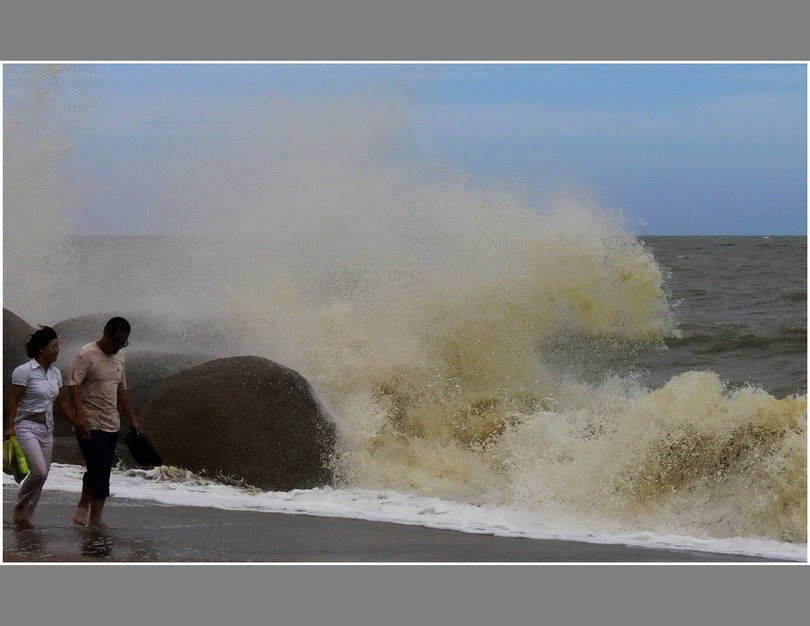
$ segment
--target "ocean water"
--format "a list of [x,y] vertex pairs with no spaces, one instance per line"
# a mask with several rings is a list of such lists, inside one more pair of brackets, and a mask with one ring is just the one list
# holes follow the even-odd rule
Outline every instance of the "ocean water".
[[[164,327],[209,329],[162,339],[155,329],[134,329],[131,347],[264,356],[298,369],[311,381],[339,428],[336,488],[267,494],[243,485],[217,484],[177,469],[119,472],[116,494],[184,504],[362,518],[511,536],[550,537],[751,554],[806,560],[806,237],[634,237],[592,208],[566,206],[545,216],[513,207],[468,212],[450,228],[415,228],[367,247],[314,252],[297,241],[195,237],[68,237],[64,242],[60,285],[53,295],[58,320],[81,314],[114,311],[159,317]],[[56,467],[49,488],[79,491],[78,467]],[[30,316],[7,289],[5,305],[32,323],[47,321]]]
[[641,361],[642,367],[656,374],[648,380],[653,384],[660,384],[683,369],[709,369],[717,372],[732,385],[757,384],[777,397],[806,392],[807,356],[806,330],[807,280],[807,250],[805,237],[650,237],[644,238],[659,264],[668,269],[673,309],[682,337],[667,339],[668,353]]

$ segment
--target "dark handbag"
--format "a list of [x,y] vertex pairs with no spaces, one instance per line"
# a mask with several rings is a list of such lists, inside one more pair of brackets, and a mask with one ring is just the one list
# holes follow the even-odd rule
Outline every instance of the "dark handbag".
[[146,436],[135,431],[131,431],[124,437],[124,441],[128,448],[130,453],[135,461],[140,465],[147,466],[162,466],[163,462],[160,455],[151,441]]

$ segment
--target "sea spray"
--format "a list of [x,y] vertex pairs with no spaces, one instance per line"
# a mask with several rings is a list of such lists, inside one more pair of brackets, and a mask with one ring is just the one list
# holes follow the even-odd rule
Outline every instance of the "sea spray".
[[13,65],[4,67],[5,104],[4,109],[4,292],[13,296],[17,313],[34,322],[44,321],[57,312],[56,296],[60,275],[64,268],[63,239],[70,225],[65,212],[68,205],[61,167],[66,157],[74,147],[68,129],[59,127],[59,86],[65,70],[63,66],[42,65],[32,72],[20,70]]
[[75,175],[82,170],[74,158],[79,137],[95,106],[92,95],[93,71],[89,66],[57,64],[5,64],[3,68],[4,101],[3,106],[3,184],[3,286],[5,302],[11,302],[15,312],[31,323],[51,323],[69,310],[64,292],[77,285],[65,285],[71,275],[73,260],[67,247],[67,238],[71,233],[89,189],[93,186],[92,175]]
[[[806,397],[777,399],[757,388],[728,389],[715,373],[687,372],[657,390],[645,389],[633,376],[613,377],[604,372],[599,383],[584,381],[544,360],[544,346],[554,345],[571,355],[595,345],[620,353],[662,349],[664,338],[677,335],[667,301],[665,276],[648,250],[595,206],[567,197],[545,212],[487,204],[485,197],[457,187],[447,191],[455,212],[445,220],[461,238],[421,237],[417,255],[408,256],[408,241],[389,251],[392,259],[366,259],[359,267],[344,266],[327,281],[309,277],[298,285],[292,275],[276,274],[263,294],[255,289],[247,300],[234,295],[235,306],[270,339],[268,350],[283,350],[284,338],[296,347],[289,351],[326,399],[343,433],[342,473],[347,483],[540,512],[552,506],[562,515],[625,528],[667,528],[674,532],[720,536],[753,535],[788,541],[806,541],[805,465]],[[459,193],[469,204],[469,212],[460,211]]]
[[647,528],[715,537],[758,536],[784,541],[806,542],[806,397],[789,397],[779,400],[757,388],[728,389],[714,373],[689,371],[653,391],[614,380],[597,389],[577,388],[588,400],[568,399],[552,412],[527,416],[510,429],[498,446],[512,477],[499,502],[531,509],[553,501],[586,517],[618,520],[628,528]]

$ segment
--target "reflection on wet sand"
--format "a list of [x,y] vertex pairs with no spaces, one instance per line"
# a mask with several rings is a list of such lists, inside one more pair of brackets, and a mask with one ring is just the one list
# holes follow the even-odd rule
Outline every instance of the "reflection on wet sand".
[[113,553],[113,538],[106,528],[88,528],[84,530],[81,542],[81,553],[84,557],[105,559],[111,557]]
[[18,530],[14,525],[8,525],[14,531],[10,533],[4,533],[4,549],[12,554],[25,554],[30,556],[34,556],[39,560],[50,560],[47,558],[42,558],[50,556],[45,551],[42,531],[36,528],[25,530]]
[[160,561],[159,552],[154,541],[143,537],[128,537],[125,532],[110,528],[55,527],[51,526],[22,530],[18,530],[14,525],[6,523],[4,527],[4,560],[8,562],[21,561],[32,562],[78,562],[151,562]]

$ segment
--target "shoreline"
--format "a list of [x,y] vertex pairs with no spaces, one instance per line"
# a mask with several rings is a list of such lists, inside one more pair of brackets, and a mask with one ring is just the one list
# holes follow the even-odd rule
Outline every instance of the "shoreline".
[[4,488],[3,517],[3,563],[444,563],[721,563],[803,563],[799,561],[743,555],[579,542],[567,540],[502,537],[374,521],[293,514],[230,510],[182,505],[167,505],[151,501],[112,497],[104,513],[111,529],[84,528],[69,521],[76,502],[76,493],[44,491],[34,517],[35,529],[17,530],[10,521],[16,490]]

